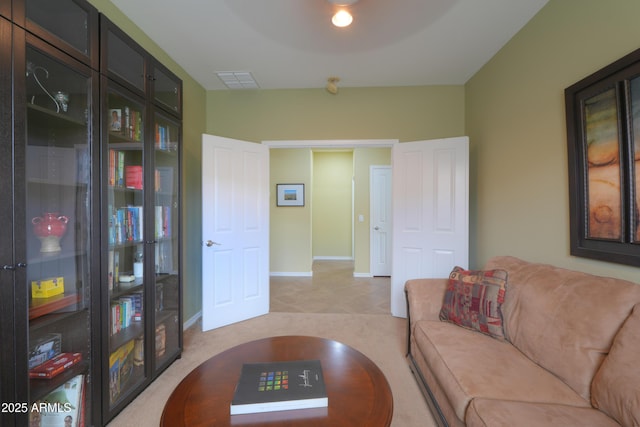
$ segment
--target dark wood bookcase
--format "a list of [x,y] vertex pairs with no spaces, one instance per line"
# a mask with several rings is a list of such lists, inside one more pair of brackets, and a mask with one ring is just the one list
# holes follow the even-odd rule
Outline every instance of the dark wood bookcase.
[[[39,425],[37,420],[47,418],[62,422],[67,415],[84,425],[105,425],[182,353],[182,331],[180,191],[182,88],[180,80],[84,0],[0,0],[0,182],[4,183],[0,196],[0,315],[0,426]],[[59,353],[81,353],[81,360],[50,379],[30,379],[30,370]],[[75,410],[54,411],[40,410],[38,404],[61,391],[78,403]],[[122,174],[121,181],[114,183],[111,171]],[[113,112],[119,112],[120,124],[112,123]],[[139,73],[143,77],[135,82],[129,80]],[[131,51],[139,57],[132,61]]]

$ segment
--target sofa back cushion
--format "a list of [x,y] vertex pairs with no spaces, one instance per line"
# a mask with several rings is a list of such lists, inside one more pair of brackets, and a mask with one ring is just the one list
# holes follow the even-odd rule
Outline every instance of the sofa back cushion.
[[610,351],[600,368],[597,372],[592,384],[592,405],[601,410],[625,426],[640,426],[640,368],[638,364],[640,360],[640,304],[634,307],[633,311],[616,336]]
[[485,269],[505,269],[508,273],[508,285],[504,303],[502,307],[506,338],[528,357],[557,376],[587,400],[590,400],[591,381],[609,351],[616,334],[636,303],[640,303],[640,285],[619,279],[600,277],[544,264],[531,263],[512,257],[495,257],[486,264]]

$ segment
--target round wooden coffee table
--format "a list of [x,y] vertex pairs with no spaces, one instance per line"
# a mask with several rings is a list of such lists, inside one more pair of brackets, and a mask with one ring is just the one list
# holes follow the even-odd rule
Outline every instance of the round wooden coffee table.
[[[187,375],[175,389],[165,405],[160,425],[168,427],[189,426],[230,426],[234,425],[253,426],[358,426],[390,426],[393,410],[393,398],[388,382],[378,367],[369,359],[357,350],[336,341],[316,337],[298,336],[281,336],[262,339],[239,345],[210,358]],[[317,359],[321,361],[329,402],[326,408],[308,409],[230,416],[230,405],[243,363],[255,363],[307,359]]]

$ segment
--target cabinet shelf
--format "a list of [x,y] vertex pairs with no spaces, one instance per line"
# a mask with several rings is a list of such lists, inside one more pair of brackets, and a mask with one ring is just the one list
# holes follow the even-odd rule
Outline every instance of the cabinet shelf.
[[133,148],[137,146],[137,149],[142,149],[142,145],[143,145],[142,141],[129,137],[120,132],[109,132],[109,145],[113,144],[119,148],[125,145],[130,144]]
[[55,125],[63,123],[67,127],[70,125],[75,126],[80,129],[86,128],[87,124],[86,119],[81,120],[67,113],[59,113],[50,109],[34,104],[27,103],[27,109],[30,115],[35,116],[32,118],[39,120],[43,127],[55,127]]
[[45,254],[39,253],[30,257],[27,262],[28,265],[39,264],[51,262],[59,262],[66,259],[71,259],[79,257],[88,255],[86,251],[64,251],[54,254]]
[[110,298],[112,301],[116,299],[121,297],[143,289],[144,286],[143,279],[136,279],[132,282],[126,283],[121,281],[118,286],[111,291]]
[[110,349],[115,350],[128,342],[144,335],[144,321],[132,321],[131,325],[128,327],[111,336],[109,340],[110,342]]
[[27,180],[27,184],[34,185],[41,185],[54,186],[67,187],[81,189],[87,189],[88,186],[87,183],[79,182],[67,182],[55,181],[50,179],[38,178],[30,178]]
[[81,299],[81,293],[65,293],[63,294],[44,299],[33,299],[29,308],[29,321],[58,311],[64,309],[71,309],[75,306],[79,306]]
[[54,390],[76,376],[82,374],[86,376],[89,370],[89,363],[86,359],[86,355],[83,354],[83,360],[79,363],[73,366],[51,379],[29,379],[31,396],[34,401],[43,398],[53,390]]

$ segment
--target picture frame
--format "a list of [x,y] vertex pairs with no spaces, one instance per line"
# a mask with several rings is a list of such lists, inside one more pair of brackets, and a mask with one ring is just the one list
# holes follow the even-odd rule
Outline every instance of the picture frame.
[[570,247],[571,255],[630,265],[640,265],[640,174],[637,169],[640,165],[640,48],[565,89],[569,183],[570,219]]
[[293,206],[302,207],[305,205],[305,199],[304,184],[276,184],[276,192],[277,196],[276,205],[279,207],[289,207]]

